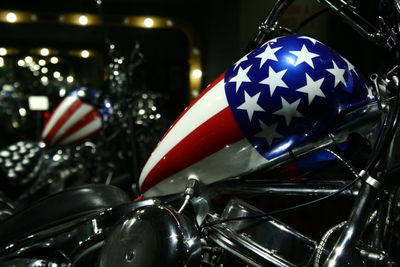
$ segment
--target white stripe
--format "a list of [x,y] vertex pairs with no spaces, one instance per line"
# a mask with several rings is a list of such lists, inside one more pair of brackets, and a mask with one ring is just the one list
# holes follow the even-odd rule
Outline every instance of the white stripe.
[[166,195],[181,192],[184,190],[189,175],[195,175],[202,183],[207,184],[213,183],[224,179],[237,176],[254,170],[259,166],[268,162],[268,160],[259,154],[255,148],[245,138],[237,142],[222,149],[206,158],[157,184],[143,194],[147,197]]
[[223,79],[218,83],[197,101],[186,113],[170,131],[158,145],[151,155],[143,169],[138,183],[141,185],[148,174],[152,169],[162,158],[166,154],[178,143],[202,124],[216,114],[228,106],[228,104],[224,89],[224,81]]
[[71,96],[66,98],[59,104],[54,113],[52,115],[49,121],[46,125],[44,130],[42,134],[42,138],[45,138],[50,131],[56,123],[65,112],[78,98],[75,96]]
[[56,133],[53,137],[51,141],[51,145],[58,141],[59,138],[67,131],[77,122],[81,119],[87,114],[94,109],[92,106],[87,104],[83,103],[67,120],[62,126]]
[[62,145],[64,145],[75,141],[89,134],[94,132],[100,128],[101,126],[101,120],[99,117],[97,118],[88,124],[84,127],[79,130],[62,141],[59,143]]

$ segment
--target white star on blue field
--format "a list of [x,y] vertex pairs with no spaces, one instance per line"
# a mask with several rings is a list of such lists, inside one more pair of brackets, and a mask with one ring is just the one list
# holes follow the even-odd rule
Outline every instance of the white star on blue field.
[[330,48],[312,38],[304,36],[288,36],[277,38],[266,43],[251,52],[242,58],[225,73],[225,91],[230,108],[239,126],[251,144],[267,159],[273,158],[287,151],[295,145],[306,141],[327,130],[327,125],[333,122],[339,113],[371,100],[367,89],[369,84],[350,62]]

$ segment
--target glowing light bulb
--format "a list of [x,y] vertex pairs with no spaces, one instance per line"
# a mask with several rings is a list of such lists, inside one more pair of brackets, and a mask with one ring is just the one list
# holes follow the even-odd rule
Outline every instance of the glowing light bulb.
[[88,58],[90,56],[90,52],[87,50],[82,50],[81,53],[81,57],[84,58]]
[[30,56],[26,56],[28,57],[24,57],[26,58],[24,59],[27,64],[29,64],[33,62],[33,58]]
[[66,94],[66,90],[63,88],[62,87],[59,91],[59,95],[60,97],[64,97]]
[[25,108],[20,108],[19,111],[20,116],[22,117],[26,116],[27,113]]
[[83,15],[81,15],[78,20],[81,25],[86,25],[88,24],[88,20],[87,16]]
[[192,74],[194,78],[198,78],[202,77],[202,71],[200,69],[197,69],[193,70]]
[[47,85],[48,83],[48,78],[46,76],[42,76],[44,77],[41,77],[41,81],[43,85]]
[[144,19],[144,25],[149,28],[153,26],[154,24],[154,20],[151,18],[148,18]]
[[7,55],[7,49],[2,47],[0,49],[0,56],[4,56]]
[[53,77],[57,79],[61,77],[61,76],[60,72],[57,71],[53,73]]
[[45,48],[43,48],[40,50],[40,54],[43,56],[48,56],[50,52],[49,49]]
[[8,14],[7,12],[6,19],[7,21],[11,23],[15,23],[17,20],[17,15],[15,13],[11,12],[9,12]]
[[60,60],[56,57],[52,57],[51,56],[50,61],[52,64],[57,64],[59,61]]

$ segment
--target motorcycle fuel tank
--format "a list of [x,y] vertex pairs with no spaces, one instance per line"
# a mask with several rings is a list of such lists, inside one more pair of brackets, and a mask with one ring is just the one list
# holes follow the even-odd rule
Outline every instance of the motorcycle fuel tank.
[[194,175],[202,182],[207,184],[255,170],[259,166],[303,143],[308,142],[326,133],[340,115],[369,102],[373,99],[369,84],[359,71],[346,59],[330,48],[316,40],[305,36],[287,36],[277,38],[266,43],[244,56],[211,84],[202,93],[183,113],[170,128],[158,145],[145,165],[140,176],[139,185],[145,196],[164,195],[182,191],[189,176]]
[[86,88],[80,88],[73,91],[65,98],[61,102],[56,108],[49,119],[44,128],[42,134],[42,139],[46,144],[47,148],[58,145],[66,145],[79,142],[88,138],[94,135],[100,131],[104,123],[104,114],[108,114],[111,108],[111,104],[107,102],[104,107],[104,111],[102,112],[89,102],[98,98],[98,94],[93,90]]

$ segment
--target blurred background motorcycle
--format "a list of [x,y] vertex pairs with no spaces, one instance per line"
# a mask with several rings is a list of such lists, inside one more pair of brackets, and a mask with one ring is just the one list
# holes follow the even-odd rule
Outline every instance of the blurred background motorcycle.
[[[108,63],[106,74],[105,88],[100,92],[86,87],[79,87],[75,89],[59,89],[60,94],[65,96],[52,112],[43,112],[43,119],[35,123],[43,122],[43,129],[40,141],[20,141],[8,146],[0,151],[0,168],[2,172],[2,183],[3,192],[10,192],[7,196],[14,200],[17,206],[26,205],[39,198],[62,190],[68,187],[90,183],[100,183],[117,185],[132,193],[131,183],[138,172],[137,168],[142,165],[166,127],[166,119],[161,115],[165,99],[161,100],[161,94],[147,90],[141,77],[144,60],[139,43],[136,43],[127,61],[124,56],[119,56],[114,44],[109,44]],[[30,101],[48,101],[45,97],[37,97],[33,100],[31,96]],[[24,120],[29,120],[29,116],[16,115]],[[22,106],[18,111],[25,110]]]

